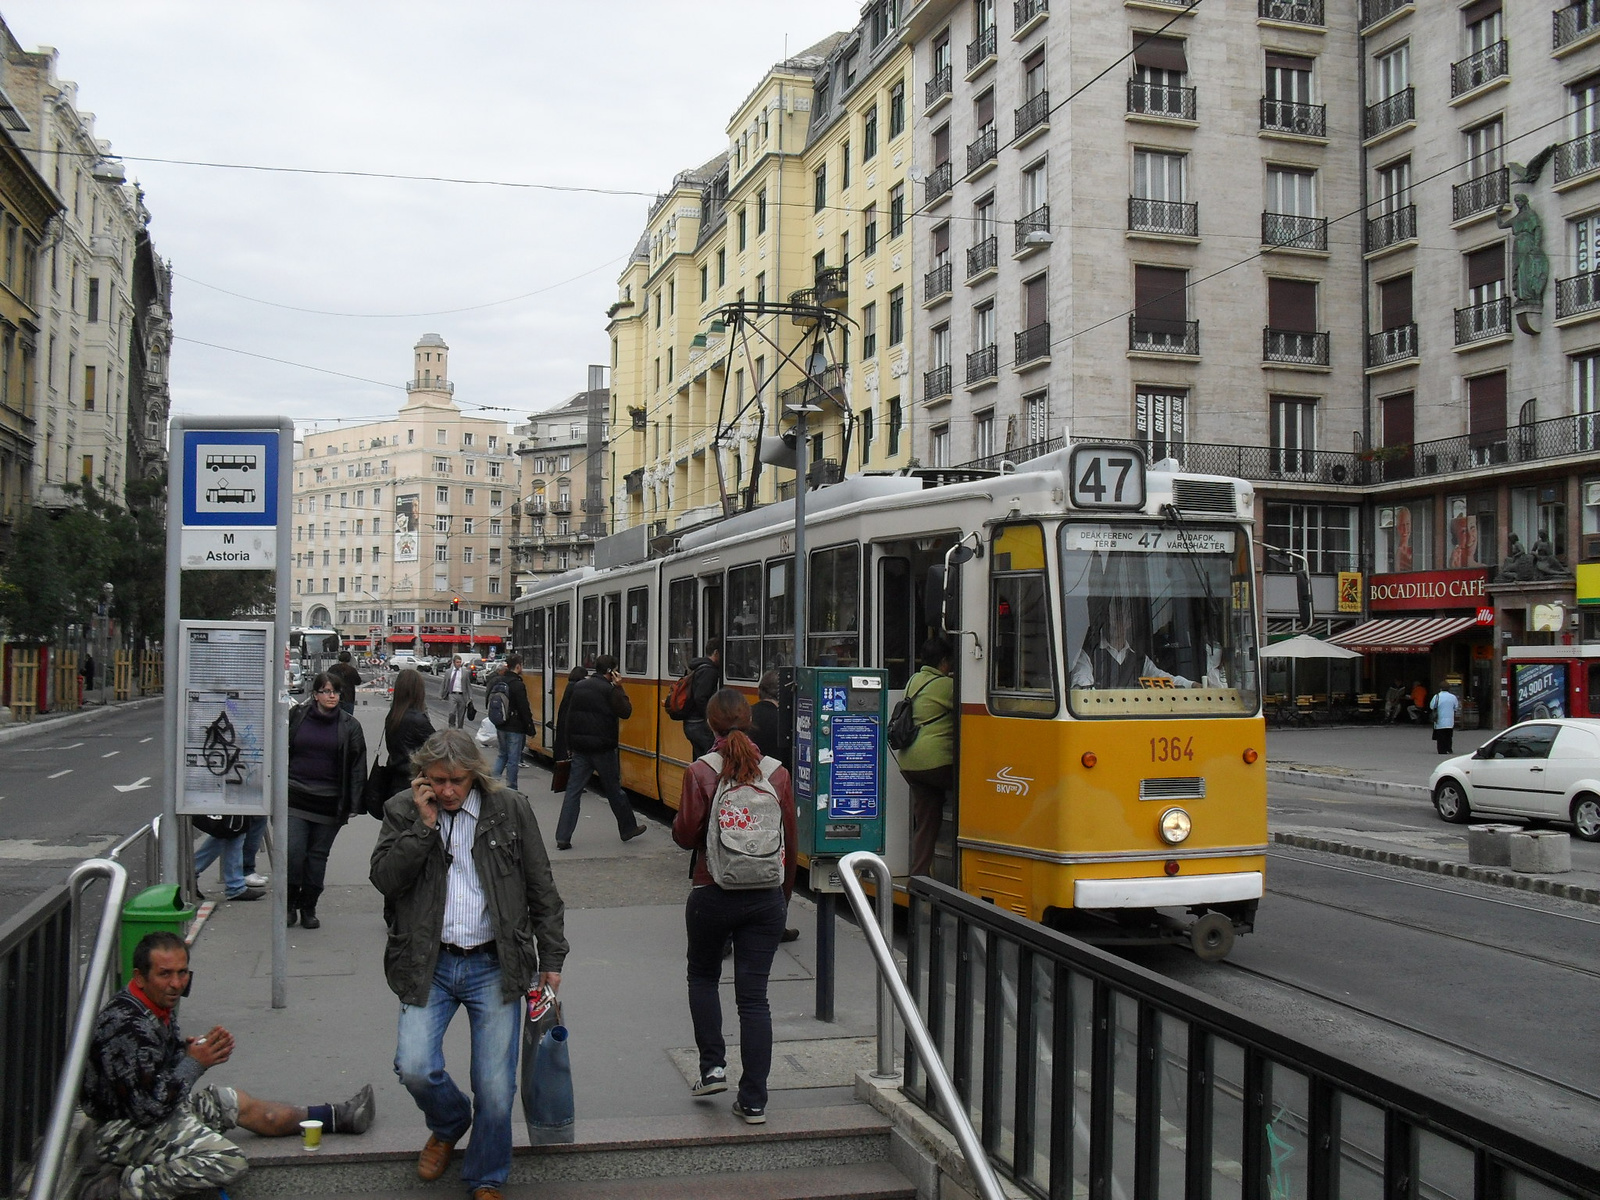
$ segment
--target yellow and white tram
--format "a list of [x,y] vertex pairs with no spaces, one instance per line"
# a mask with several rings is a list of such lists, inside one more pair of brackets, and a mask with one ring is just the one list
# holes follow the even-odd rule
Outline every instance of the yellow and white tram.
[[[859,476],[807,494],[806,543],[809,562],[808,661],[816,665],[883,667],[892,704],[902,695],[922,639],[940,631],[956,649],[958,793],[945,827],[934,875],[1017,913],[1061,926],[1093,915],[1096,927],[1132,938],[1186,939],[1206,958],[1220,957],[1251,923],[1264,886],[1266,790],[1251,543],[1253,488],[1244,481],[1146,465],[1131,447],[1080,444],[992,476],[942,483],[912,476]],[[648,557],[641,529],[604,540],[596,564],[538,582],[516,601],[513,631],[538,726],[529,746],[549,754],[555,713],[571,666],[615,653],[634,711],[622,730],[622,778],[628,789],[675,806],[691,748],[661,706],[666,690],[710,638],[722,638],[725,682],[752,695],[763,670],[791,664],[794,642],[793,501],[739,514],[680,535],[669,553]],[[887,860],[902,875],[909,859],[909,794],[897,771],[889,770]]]

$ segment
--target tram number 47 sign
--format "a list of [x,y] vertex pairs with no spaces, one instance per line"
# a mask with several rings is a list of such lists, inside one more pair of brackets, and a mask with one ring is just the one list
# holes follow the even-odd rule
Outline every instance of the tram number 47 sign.
[[1145,464],[1142,452],[1135,447],[1122,445],[1084,444],[1073,448],[1069,458],[1070,503],[1076,508],[1141,510],[1146,499]]

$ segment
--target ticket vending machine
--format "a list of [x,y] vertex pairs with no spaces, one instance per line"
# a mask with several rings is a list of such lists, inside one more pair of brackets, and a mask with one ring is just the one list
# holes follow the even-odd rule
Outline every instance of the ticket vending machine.
[[793,776],[800,850],[809,857],[812,889],[825,892],[842,891],[835,868],[840,857],[861,849],[882,855],[885,846],[886,674],[883,670],[837,667],[802,667],[795,672]]

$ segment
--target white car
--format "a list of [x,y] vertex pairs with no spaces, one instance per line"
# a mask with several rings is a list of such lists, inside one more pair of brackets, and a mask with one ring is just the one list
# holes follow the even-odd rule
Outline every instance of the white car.
[[1579,839],[1600,842],[1600,719],[1564,718],[1523,722],[1511,727],[1473,753],[1448,759],[1435,769],[1429,781],[1433,802],[1442,820],[1463,824],[1482,815],[1570,823]]

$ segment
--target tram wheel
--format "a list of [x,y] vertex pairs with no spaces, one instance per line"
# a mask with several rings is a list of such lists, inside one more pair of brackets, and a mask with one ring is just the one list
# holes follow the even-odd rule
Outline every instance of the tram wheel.
[[1190,942],[1192,950],[1201,961],[1214,962],[1224,960],[1236,940],[1232,921],[1224,914],[1215,911],[1205,913],[1196,920],[1190,930]]

